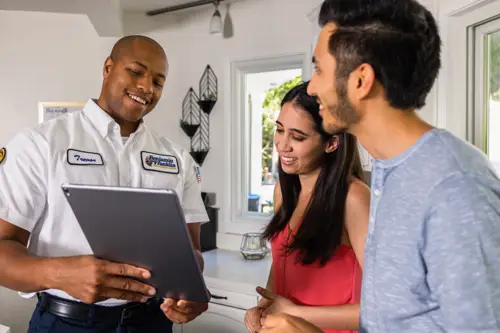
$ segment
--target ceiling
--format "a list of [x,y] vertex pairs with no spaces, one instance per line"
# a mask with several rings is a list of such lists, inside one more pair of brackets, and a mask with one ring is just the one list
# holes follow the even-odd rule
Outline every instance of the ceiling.
[[[103,37],[119,37],[123,35],[124,31],[123,12],[140,12],[144,14],[150,10],[183,4],[195,1],[196,0],[0,0],[0,10],[24,11],[47,12],[60,13],[83,14],[87,15],[99,35]],[[234,2],[243,0],[226,0],[223,2]]]
[[191,2],[194,0],[120,0],[121,5],[123,10],[130,11],[145,11],[162,8]]
[[[75,13],[84,12],[87,7],[94,6],[99,7],[100,0],[14,0],[0,0],[0,10],[21,10],[34,11],[57,12]],[[144,12],[151,10],[192,2],[195,0],[107,0],[102,2],[111,5],[112,2],[114,7],[120,7],[125,11],[135,11]]]

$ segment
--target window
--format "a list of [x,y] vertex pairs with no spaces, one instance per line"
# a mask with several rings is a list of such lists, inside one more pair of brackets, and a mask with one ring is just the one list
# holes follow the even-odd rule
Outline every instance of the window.
[[[303,68],[311,65],[304,54],[293,55],[244,61],[236,61],[231,63],[231,104],[232,108],[231,117],[231,181],[230,214],[229,218],[231,222],[226,231],[231,232],[233,226],[236,233],[248,230],[256,231],[255,222],[267,223],[273,211],[273,197],[274,187],[278,179],[277,172],[277,162],[278,158],[273,142],[275,127],[275,121],[280,109],[280,102],[286,92],[294,86],[301,82],[303,78]],[[249,222],[248,228],[240,227]]]
[[487,154],[496,169],[500,172],[500,60],[500,18],[498,18],[474,27],[474,42],[469,45],[473,48],[473,60],[472,64],[473,68],[474,86],[473,95],[473,113],[470,120],[472,122],[473,136],[473,143]]
[[249,179],[248,204],[247,211],[267,214],[273,214],[273,194],[275,185],[278,181],[277,161],[278,157],[274,143],[275,122],[280,110],[280,103],[286,93],[302,81],[302,72],[300,68],[286,70],[270,71],[245,74],[246,113],[250,116],[250,123],[249,140],[250,146],[248,159],[249,163]]

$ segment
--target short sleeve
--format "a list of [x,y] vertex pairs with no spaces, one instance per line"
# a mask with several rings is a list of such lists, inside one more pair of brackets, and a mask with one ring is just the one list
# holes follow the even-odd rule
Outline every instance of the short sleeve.
[[201,173],[200,169],[189,154],[184,150],[183,157],[185,168],[183,178],[183,188],[182,201],[181,203],[185,214],[186,222],[188,223],[207,222],[209,220],[201,195]]
[[428,201],[432,203],[426,219],[424,230],[424,257],[427,268],[427,278],[429,286],[439,307],[437,311],[443,322],[445,332],[499,332],[500,328],[500,181],[496,179],[482,179],[477,176],[452,175],[436,187]]
[[26,130],[15,135],[2,150],[3,159],[0,163],[0,218],[27,231],[31,232],[45,209],[47,194],[47,144],[45,138],[31,130]]

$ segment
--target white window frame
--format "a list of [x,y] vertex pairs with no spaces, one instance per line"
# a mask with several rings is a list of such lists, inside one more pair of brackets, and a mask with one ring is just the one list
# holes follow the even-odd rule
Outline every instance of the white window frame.
[[439,23],[441,36],[443,40],[442,61],[443,65],[438,80],[438,104],[436,112],[438,127],[445,128],[459,137],[472,143],[476,143],[474,123],[475,112],[474,97],[474,58],[469,45],[474,38],[474,32],[476,27],[490,20],[500,12],[500,0],[449,0],[440,2],[439,11]]
[[[488,22],[483,24],[474,29],[473,35],[474,39],[469,43],[470,57],[470,65],[473,72],[474,78],[473,90],[471,92],[474,96],[473,100],[474,106],[474,110],[471,119],[473,123],[471,126],[473,143],[486,154],[488,153],[488,107],[488,102],[489,92],[484,90],[489,86],[486,81],[488,78],[485,72],[488,54],[485,54],[486,47],[485,42],[486,35],[500,30],[500,15]],[[471,54],[475,48],[475,55]]]
[[249,188],[248,180],[249,170],[249,133],[250,125],[249,116],[246,112],[245,98],[241,95],[245,92],[245,74],[302,68],[303,80],[307,79],[311,70],[311,55],[306,52],[266,57],[247,59],[234,60],[230,62],[230,74],[229,85],[230,89],[228,105],[231,111],[227,113],[229,118],[226,122],[229,126],[229,139],[231,143],[226,153],[228,165],[227,170],[230,170],[229,179],[226,191],[229,195],[226,201],[225,217],[219,232],[237,234],[260,231],[270,221],[270,216],[262,213],[248,212],[247,207],[247,195],[242,191]]

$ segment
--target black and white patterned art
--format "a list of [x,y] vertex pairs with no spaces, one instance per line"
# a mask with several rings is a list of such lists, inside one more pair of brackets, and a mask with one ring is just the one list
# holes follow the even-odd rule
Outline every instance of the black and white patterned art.
[[182,116],[180,126],[191,139],[191,149],[190,154],[199,165],[202,165],[210,149],[210,121],[209,116],[217,101],[218,93],[218,82],[215,74],[211,67],[207,65],[199,81],[199,91],[197,95],[191,87],[183,100],[182,111]]

